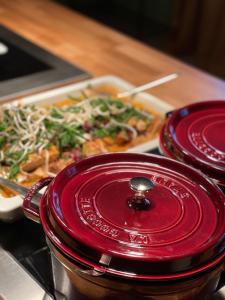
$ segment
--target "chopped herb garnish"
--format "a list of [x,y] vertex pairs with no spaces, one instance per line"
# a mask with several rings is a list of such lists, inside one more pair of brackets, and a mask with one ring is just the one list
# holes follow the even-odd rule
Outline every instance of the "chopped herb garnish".
[[5,131],[7,129],[8,125],[6,122],[1,122],[0,125],[0,131]]
[[2,149],[5,144],[7,140],[5,136],[0,136],[0,149]]
[[93,131],[93,136],[101,138],[108,136],[113,137],[111,138],[115,138],[116,134],[118,133],[120,129],[116,126],[116,127],[103,128],[97,129]]
[[82,111],[82,108],[78,106],[69,106],[63,111],[67,112],[78,113]]
[[9,179],[11,179],[15,178],[18,173],[19,173],[20,169],[18,165],[16,164],[15,164],[10,167],[9,176],[8,174]]
[[79,96],[72,95],[68,95],[68,98],[75,101],[81,101],[83,97]]
[[62,119],[63,117],[63,115],[59,109],[55,108],[53,108],[51,112],[51,115],[52,117]]

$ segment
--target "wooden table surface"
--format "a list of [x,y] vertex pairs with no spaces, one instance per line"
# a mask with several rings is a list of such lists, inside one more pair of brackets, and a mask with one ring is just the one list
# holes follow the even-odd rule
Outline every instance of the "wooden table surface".
[[35,43],[70,62],[75,64],[85,69],[94,76],[98,76],[111,74],[119,76],[135,85],[139,85],[158,78],[173,72],[177,72],[181,75],[174,81],[151,90],[152,94],[178,107],[188,103],[200,100],[213,99],[225,99],[225,82],[179,61],[137,41],[69,9],[52,1],[46,0],[18,0],[14,1],[4,0],[0,0],[0,23],[17,32]]

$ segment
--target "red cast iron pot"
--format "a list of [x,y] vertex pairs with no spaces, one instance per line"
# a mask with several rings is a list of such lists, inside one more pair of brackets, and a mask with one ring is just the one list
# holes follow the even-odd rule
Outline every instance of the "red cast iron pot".
[[160,136],[160,148],[163,154],[171,158],[173,158],[186,163],[200,170],[214,180],[218,184],[225,187],[225,100],[212,100],[208,101],[198,102],[181,108],[171,113],[164,127],[162,128]]
[[[221,274],[224,269],[225,245],[225,196],[213,182],[196,170],[181,163],[164,157],[146,154],[118,153],[92,157],[70,165],[54,178],[47,178],[34,185],[23,202],[24,212],[29,218],[41,222],[51,251],[54,280],[57,299],[91,299],[110,300],[115,299],[122,300],[131,299],[172,300],[210,299],[217,288]],[[47,184],[49,185],[41,200],[39,212],[32,204],[32,199],[37,191]]]

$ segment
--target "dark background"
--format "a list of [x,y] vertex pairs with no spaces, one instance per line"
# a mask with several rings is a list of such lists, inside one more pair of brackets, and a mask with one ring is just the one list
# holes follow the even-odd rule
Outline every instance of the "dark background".
[[129,35],[147,44],[172,55],[184,61],[210,73],[225,79],[225,0],[56,0],[67,6],[103,23]]

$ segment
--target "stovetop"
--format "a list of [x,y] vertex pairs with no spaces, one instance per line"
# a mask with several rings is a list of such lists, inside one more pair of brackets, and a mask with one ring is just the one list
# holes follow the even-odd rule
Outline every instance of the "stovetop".
[[0,62],[1,68],[0,77],[0,81],[11,80],[22,76],[26,76],[40,72],[46,71],[52,69],[53,67],[33,56],[29,53],[17,46],[7,41],[8,40],[0,37],[2,47],[5,47],[5,51],[0,53]]
[[[43,230],[41,225],[34,222],[25,218],[24,218],[14,223],[10,224],[0,222],[0,247],[6,250],[25,268],[28,273],[32,275],[48,294],[50,294],[54,299],[54,291],[51,267],[50,253],[46,244],[45,237]],[[225,288],[224,288],[214,296],[212,300],[225,300]],[[159,154],[158,150],[156,149],[150,153]],[[223,280],[225,283],[225,276],[223,276]],[[28,300],[27,298],[22,300]],[[8,300],[7,298],[4,300]],[[1,271],[1,264],[0,269]]]
[[9,252],[40,284],[49,294],[53,295],[53,285],[51,269],[50,254],[45,241],[45,237],[41,225],[37,224],[30,220],[24,218],[12,224],[0,223],[0,244],[2,248]]
[[[72,65],[34,44],[3,26],[0,26],[0,100],[4,99],[9,99],[13,97],[19,96],[64,84],[72,81],[84,79],[90,76],[87,72],[76,66]],[[57,42],[61,43],[64,41],[60,40]]]

